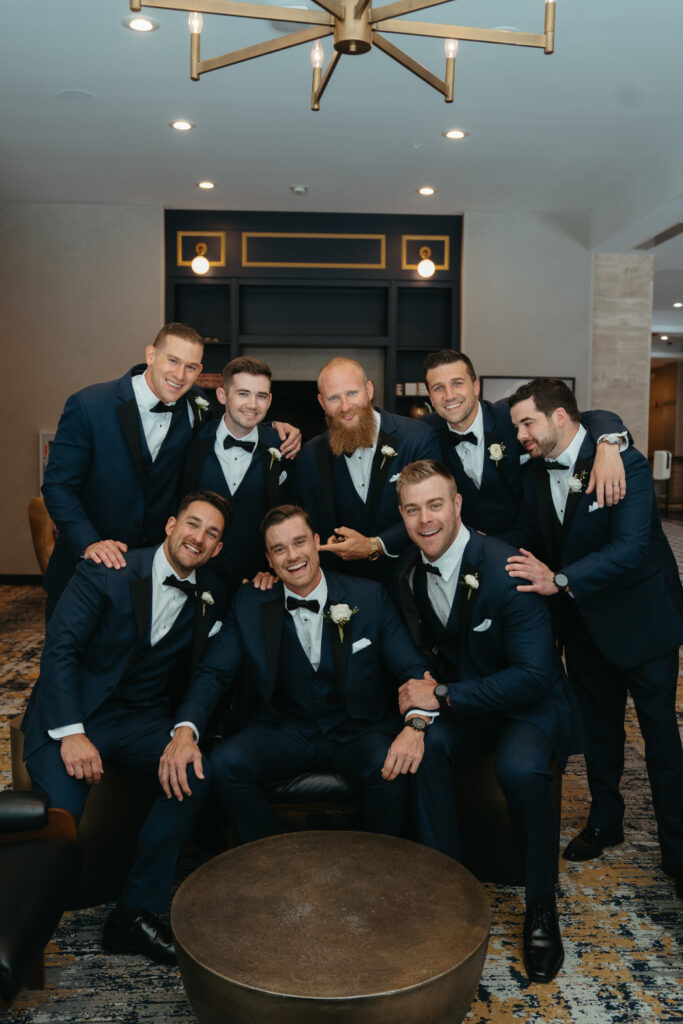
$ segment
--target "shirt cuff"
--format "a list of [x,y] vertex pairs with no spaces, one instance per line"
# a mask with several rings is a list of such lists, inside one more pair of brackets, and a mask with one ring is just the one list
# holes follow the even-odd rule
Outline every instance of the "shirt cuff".
[[[619,447],[620,454],[627,450],[629,446],[628,435],[628,431],[625,431],[612,433],[620,438]],[[603,434],[598,437],[598,444],[605,440],[605,438],[609,435]]]
[[175,736],[175,731],[182,726],[187,726],[192,729],[194,734],[195,742],[198,743],[199,738],[199,734],[197,728],[192,722],[188,721],[183,721],[176,723],[170,733],[171,737]]
[[404,714],[404,721],[406,721],[408,717],[417,715],[428,718],[432,720],[440,715],[440,711],[426,710],[418,708],[411,708]]
[[385,555],[390,558],[397,558],[400,556],[397,554],[393,554],[388,551],[382,539],[378,535],[377,539],[380,546],[384,554]]
[[47,730],[49,737],[55,740],[60,740],[67,736],[81,734],[85,734],[85,730],[82,723],[75,723],[66,726],[51,730]]

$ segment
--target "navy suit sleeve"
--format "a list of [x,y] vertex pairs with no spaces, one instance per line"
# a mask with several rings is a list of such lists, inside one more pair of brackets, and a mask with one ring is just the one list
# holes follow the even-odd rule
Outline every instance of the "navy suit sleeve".
[[421,679],[428,669],[428,665],[408,634],[405,624],[398,610],[384,588],[380,588],[379,612],[381,627],[379,634],[382,658],[394,678],[402,684],[411,678]]
[[193,676],[190,686],[175,716],[177,722],[188,721],[193,723],[201,735],[207,722],[218,701],[233,681],[244,660],[244,647],[234,606],[218,635],[209,640],[203,657]]
[[88,545],[102,539],[89,518],[80,497],[80,490],[87,476],[93,456],[93,442],[90,421],[83,397],[77,393],[68,399],[59,423],[46,470],[42,491],[49,514],[66,540],[72,555],[77,558]]
[[612,433],[624,433],[627,429],[620,417],[616,414],[610,411],[604,410],[592,410],[581,414],[581,419],[582,423],[586,428],[596,445],[602,435]]

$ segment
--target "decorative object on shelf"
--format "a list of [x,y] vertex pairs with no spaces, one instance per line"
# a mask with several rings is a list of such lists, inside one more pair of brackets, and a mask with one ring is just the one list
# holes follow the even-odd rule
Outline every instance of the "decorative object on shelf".
[[409,416],[413,418],[420,418],[433,412],[432,408],[426,403],[414,403],[409,410]]
[[[366,53],[375,46],[444,96],[445,102],[453,102],[454,70],[459,40],[542,48],[547,55],[554,52],[555,0],[545,0],[545,21],[543,33],[537,34],[508,29],[488,29],[402,20],[402,15],[437,5],[447,0],[399,0],[374,8],[369,0],[314,0],[321,11],[309,10],[298,7],[271,7],[264,4],[243,3],[239,0],[195,0],[191,7],[186,0],[130,0],[130,10],[137,14],[143,7],[164,8],[187,12],[190,32],[190,79],[198,81],[201,74],[315,40],[311,55],[313,70],[311,109],[319,110],[320,101],[341,56]],[[205,60],[200,58],[200,37],[203,24],[202,13],[303,24],[310,26],[276,39],[260,43]],[[446,58],[445,76],[443,81],[387,39],[381,32],[443,38]],[[324,52],[319,40],[334,35],[334,52],[323,74]]]

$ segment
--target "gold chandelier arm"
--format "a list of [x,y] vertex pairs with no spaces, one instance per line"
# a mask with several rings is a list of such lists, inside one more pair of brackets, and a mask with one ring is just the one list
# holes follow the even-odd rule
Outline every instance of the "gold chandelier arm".
[[312,99],[312,109],[318,110],[320,105],[320,100],[341,57],[341,53],[334,51],[331,57],[324,75],[317,89],[314,91]]
[[373,23],[373,28],[387,32],[445,39],[449,38],[461,40],[515,45],[541,48],[545,49],[546,43],[545,35],[518,32],[510,30],[486,29],[478,29],[465,26],[438,24],[388,19]]
[[343,5],[335,0],[314,0],[315,3],[337,19],[343,21],[345,16],[345,10]]
[[159,8],[186,12],[193,11],[204,14],[215,14],[256,19],[329,26],[333,23],[329,14],[313,10],[304,10],[286,7],[272,7],[262,4],[243,3],[238,0],[144,0],[140,7]]
[[447,84],[403,51],[391,43],[377,32],[373,31],[373,44],[389,56],[442,94],[448,99],[449,89]]
[[353,16],[355,20],[358,20],[371,2],[371,0],[357,0],[354,10]]
[[221,56],[200,62],[198,70],[202,73],[225,67],[271,53],[331,35],[333,31],[330,27],[321,31],[319,27],[314,27],[289,34],[276,40],[272,40],[246,47]]
[[371,19],[374,22],[391,18],[397,17],[402,15],[442,4],[451,0],[397,0],[397,1],[372,10]]

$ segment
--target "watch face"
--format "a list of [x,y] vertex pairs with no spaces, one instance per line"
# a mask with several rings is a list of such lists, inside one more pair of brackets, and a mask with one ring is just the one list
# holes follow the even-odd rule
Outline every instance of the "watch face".
[[409,720],[408,725],[415,730],[421,732],[425,731],[426,728],[426,724],[424,720],[419,718],[413,718]]
[[448,687],[444,684],[439,684],[434,688],[434,693],[437,699],[444,698],[448,696]]
[[560,588],[567,587],[569,582],[568,577],[563,573],[557,573],[554,577],[554,581],[556,585]]

